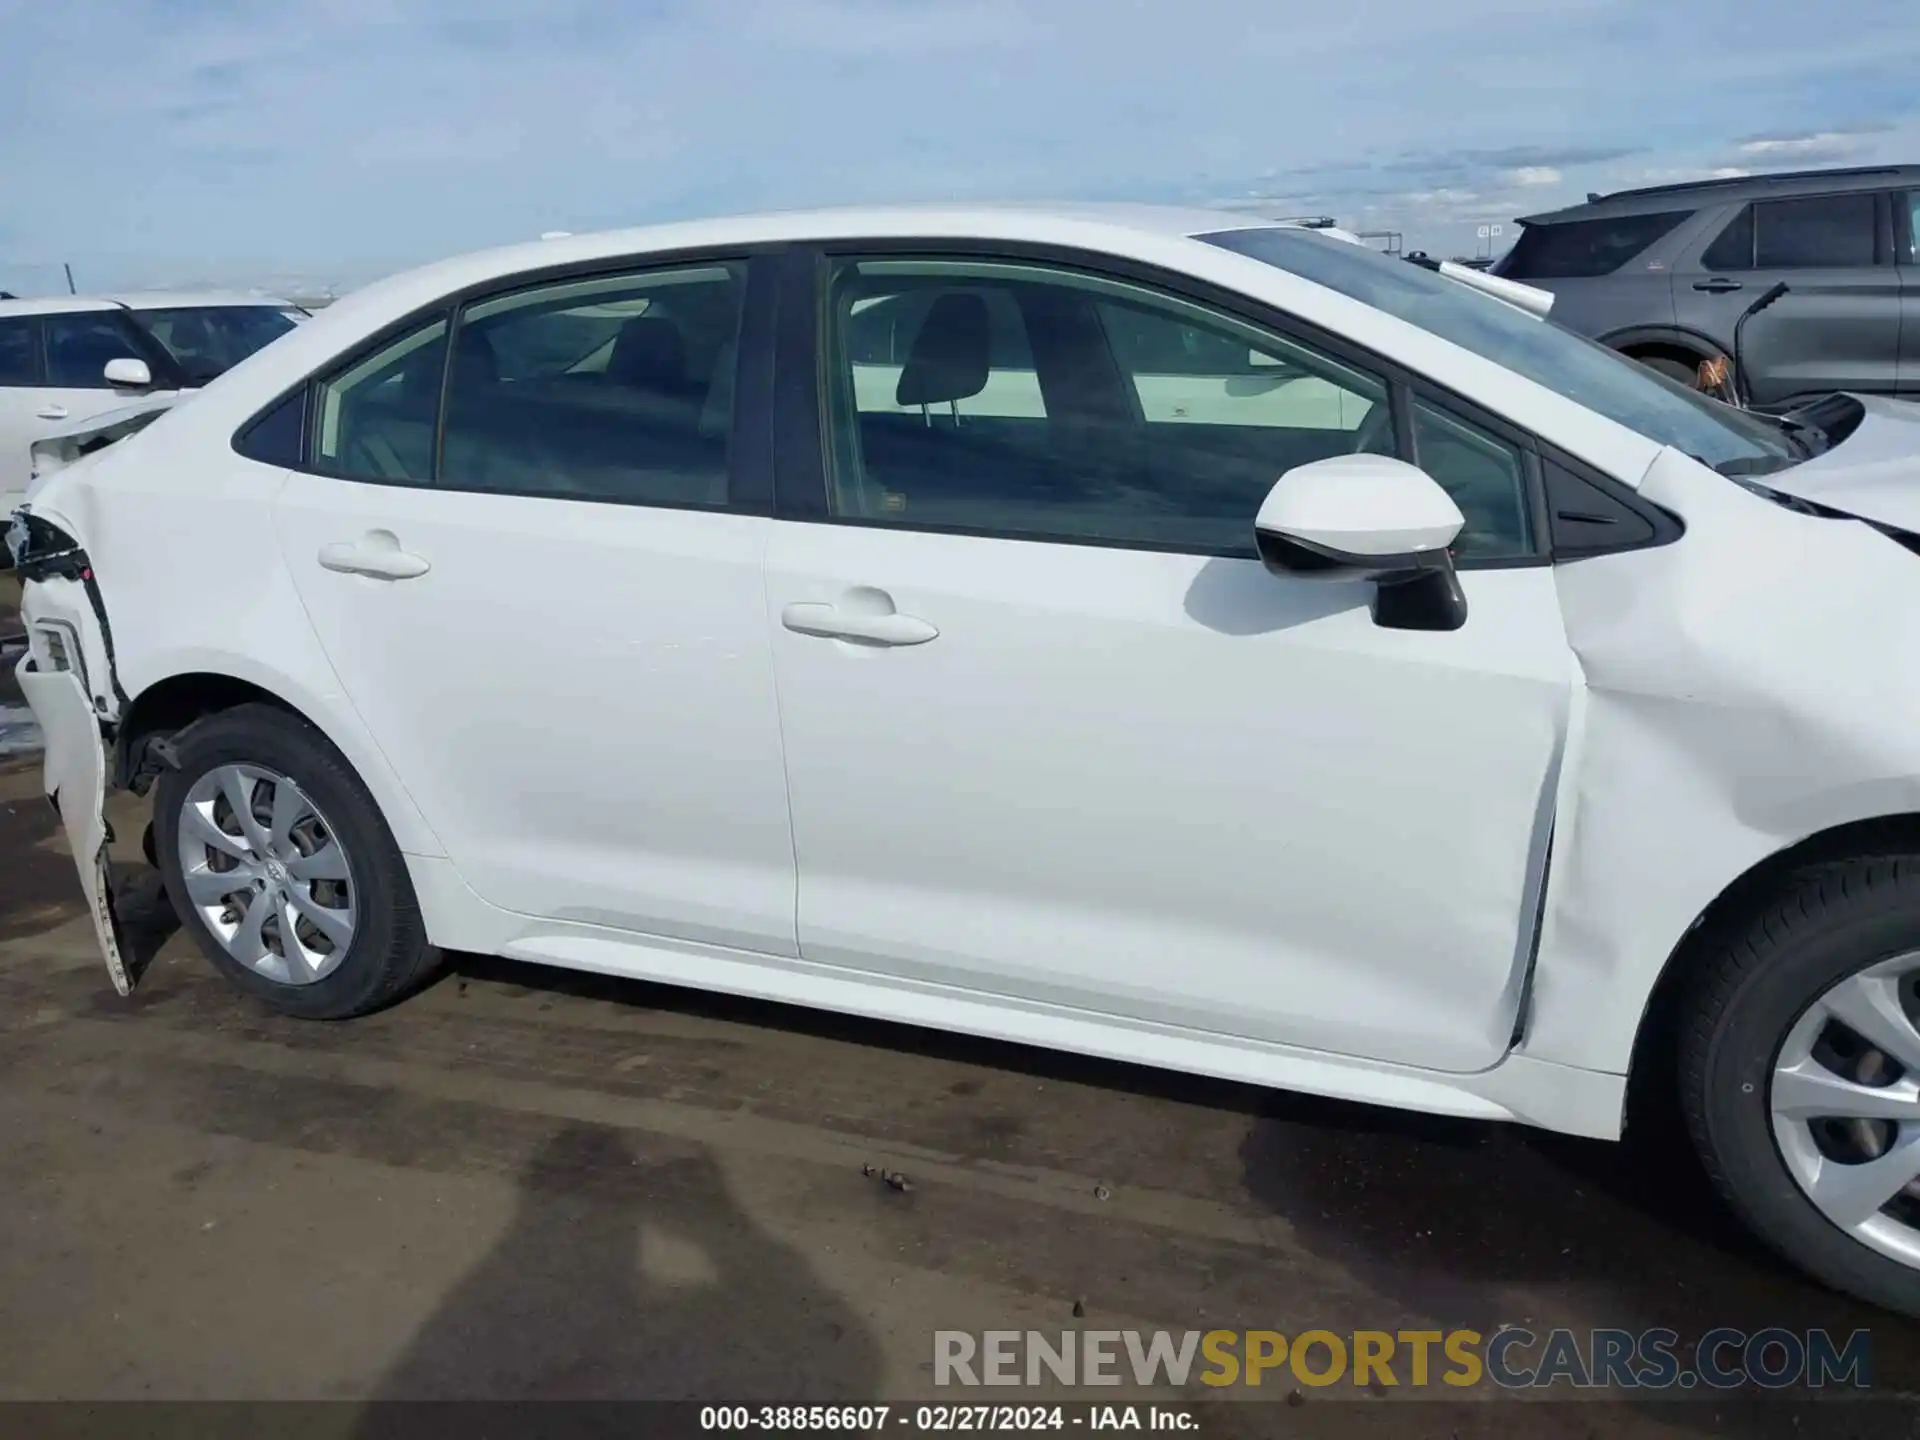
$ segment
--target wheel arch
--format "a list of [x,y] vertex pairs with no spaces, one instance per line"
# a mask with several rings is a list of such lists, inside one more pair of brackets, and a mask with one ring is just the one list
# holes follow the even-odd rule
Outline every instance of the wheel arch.
[[1759,860],[1724,887],[1674,945],[1649,992],[1636,1032],[1629,1062],[1629,1124],[1636,1111],[1645,1117],[1664,1110],[1659,1101],[1672,1095],[1666,1083],[1674,1078],[1675,1042],[1688,982],[1704,955],[1780,895],[1793,876],[1809,868],[1831,862],[1896,854],[1920,854],[1920,813],[1898,813],[1838,823]]
[[305,694],[283,677],[237,673],[246,667],[203,664],[175,670],[150,681],[132,695],[115,728],[109,783],[144,795],[165,759],[154,743],[198,720],[251,702],[274,707],[312,727],[342,754],[371,793],[402,852],[439,858],[445,850],[370,736],[360,727],[339,724],[332,708]]
[[1725,347],[1703,334],[1677,325],[1633,326],[1598,337],[1599,342],[1621,353],[1636,356],[1665,353],[1696,362],[1725,353]]

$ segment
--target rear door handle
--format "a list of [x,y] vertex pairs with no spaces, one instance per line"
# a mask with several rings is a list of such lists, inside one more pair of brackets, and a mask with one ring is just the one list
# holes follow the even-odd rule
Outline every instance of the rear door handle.
[[1694,283],[1693,287],[1696,291],[1715,294],[1731,293],[1743,289],[1741,282],[1717,277]]
[[904,646],[921,644],[936,638],[939,632],[931,623],[917,617],[896,613],[866,614],[842,610],[832,604],[797,602],[784,606],[781,619],[785,627],[798,633],[820,637],[850,640],[885,646]]
[[46,420],[62,420],[68,418],[69,412],[66,407],[55,404],[49,404],[36,412],[38,418]]
[[320,549],[318,559],[321,566],[331,571],[354,574],[389,580],[411,579],[426,574],[431,566],[425,558],[401,549],[396,537],[385,531],[373,531],[358,541],[329,543]]

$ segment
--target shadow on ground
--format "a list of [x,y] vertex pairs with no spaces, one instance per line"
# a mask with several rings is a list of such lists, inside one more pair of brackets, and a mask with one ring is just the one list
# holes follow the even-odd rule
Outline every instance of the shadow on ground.
[[[1660,1094],[1636,1090],[1627,1139],[1617,1144],[1329,1100],[730,997],[461,955],[454,964],[455,977],[492,980],[529,994],[549,992],[816,1035],[847,1043],[915,1053],[1244,1115],[1240,1196],[1225,1198],[1287,1220],[1301,1249],[1336,1262],[1394,1308],[1488,1333],[1504,1324],[1577,1324],[1583,1327],[1672,1328],[1688,1340],[1718,1326],[1873,1331],[1877,1387],[1920,1385],[1920,1327],[1817,1287],[1757,1246],[1713,1192]],[[1708,1416],[1690,1405],[1681,1409],[1682,1424]],[[1248,1315],[1221,1323],[1268,1324],[1271,1318]]]
[[[518,1211],[501,1242],[446,1298],[374,1390],[374,1402],[438,1399],[485,1400],[621,1399],[813,1402],[874,1398],[882,1380],[879,1349],[854,1314],[790,1247],[760,1232],[731,1202],[722,1173],[708,1151],[689,1145],[640,1154],[641,1138],[622,1130],[572,1123],[557,1131],[523,1170]],[[363,1436],[412,1435],[417,1417],[376,1406],[365,1412]]]

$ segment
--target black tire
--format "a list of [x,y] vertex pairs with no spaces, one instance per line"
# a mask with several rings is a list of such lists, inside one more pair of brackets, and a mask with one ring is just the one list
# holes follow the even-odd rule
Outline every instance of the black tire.
[[[221,974],[242,990],[285,1014],[308,1019],[346,1019],[380,1009],[414,990],[431,974],[439,955],[430,945],[405,863],[373,799],[344,757],[312,725],[271,705],[249,703],[196,722],[173,737],[178,766],[163,771],[156,782],[153,830],[164,884],[182,924]],[[357,917],[345,957],[319,980],[303,985],[281,983],[242,964],[229,955],[187,898],[179,849],[179,813],[193,784],[217,766],[234,763],[254,764],[286,776],[325,813],[345,851]]]
[[1632,357],[1640,364],[1689,388],[1697,388],[1697,365],[1668,355],[1640,355]]
[[1778,901],[1721,941],[1694,978],[1683,1015],[1679,1051],[1680,1100],[1690,1133],[1715,1187],[1755,1233],[1788,1261],[1838,1290],[1901,1314],[1920,1317],[1920,1273],[1856,1240],[1824,1216],[1800,1189],[1779,1153],[1771,1126],[1770,1089],[1775,1057],[1793,1024],[1828,988],[1869,965],[1920,948],[1920,856],[1891,856],[1832,863],[1801,873]]

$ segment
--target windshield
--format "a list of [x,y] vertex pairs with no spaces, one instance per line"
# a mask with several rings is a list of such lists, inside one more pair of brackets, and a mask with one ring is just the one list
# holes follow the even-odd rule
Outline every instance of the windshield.
[[277,305],[190,307],[135,311],[134,318],[159,342],[179,365],[189,384],[205,384],[294,327],[294,313]]
[[1758,474],[1783,469],[1805,457],[1781,427],[1660,377],[1645,367],[1556,324],[1532,316],[1427,269],[1360,246],[1291,228],[1229,230],[1196,238],[1267,263],[1381,310],[1532,380],[1655,441],[1676,448],[1726,474]]

